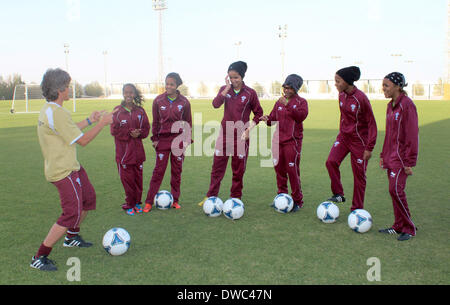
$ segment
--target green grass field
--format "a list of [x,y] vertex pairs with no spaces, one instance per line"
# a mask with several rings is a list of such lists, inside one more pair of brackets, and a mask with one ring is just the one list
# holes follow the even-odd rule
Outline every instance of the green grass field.
[[[260,167],[260,157],[250,157],[244,179],[245,216],[236,222],[223,218],[207,218],[197,203],[204,197],[209,185],[212,157],[201,156],[186,157],[182,179],[181,210],[155,211],[145,215],[127,216],[120,207],[125,198],[115,165],[113,140],[107,128],[87,147],[78,147],[78,159],[87,171],[97,193],[97,210],[89,214],[82,226],[82,237],[96,244],[88,249],[62,248],[62,241],[56,245],[51,255],[59,269],[56,273],[40,272],[29,267],[30,259],[61,212],[56,188],[44,179],[43,161],[36,133],[37,114],[9,114],[10,102],[2,101],[0,105],[1,204],[0,239],[0,284],[138,284],[153,285],[254,284],[258,285],[351,284],[450,284],[450,208],[449,201],[450,101],[416,101],[420,124],[420,150],[418,164],[408,182],[406,190],[413,220],[419,229],[416,237],[406,242],[399,242],[393,237],[380,234],[377,230],[393,224],[393,212],[386,173],[378,167],[378,158],[384,136],[384,118],[387,101],[371,101],[379,127],[378,140],[368,168],[365,207],[372,215],[374,222],[372,229],[363,235],[348,229],[347,222],[353,188],[353,179],[348,156],[341,167],[343,183],[348,201],[339,207],[341,216],[335,224],[323,224],[316,217],[316,206],[330,196],[330,185],[325,162],[337,132],[339,118],[337,101],[309,101],[309,115],[305,123],[301,168],[305,207],[297,213],[283,215],[268,206],[277,192],[274,169]],[[132,242],[129,251],[121,257],[111,257],[102,249],[101,242],[104,232],[113,227],[123,227],[131,234]],[[119,101],[78,100],[74,121],[84,120],[93,110],[111,110]],[[223,109],[213,110],[209,100],[191,100],[193,113],[202,113],[203,123],[222,118]],[[154,164],[155,154],[148,139],[144,143],[148,159],[144,165],[144,184],[146,193]],[[70,267],[66,263],[71,256],[81,260],[81,282],[70,282],[65,275]],[[378,258],[381,264],[381,281],[371,282],[365,277],[370,267],[366,261],[372,257]],[[219,196],[224,200],[229,197],[232,169],[228,168]],[[261,101],[265,112],[271,111],[273,101]],[[169,171],[166,175],[162,187],[169,190]],[[33,104],[34,110],[40,110],[43,101]],[[151,100],[144,107],[151,116]],[[64,106],[71,111],[73,105],[69,100]],[[255,131],[250,141],[257,141]]]

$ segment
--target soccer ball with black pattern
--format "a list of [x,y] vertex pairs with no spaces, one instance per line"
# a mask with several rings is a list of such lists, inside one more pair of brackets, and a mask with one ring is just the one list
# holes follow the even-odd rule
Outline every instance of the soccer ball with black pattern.
[[224,202],[223,209],[223,213],[225,217],[232,220],[236,220],[241,218],[244,214],[244,204],[240,199],[236,198],[230,198]]
[[335,223],[339,216],[339,209],[337,205],[332,202],[328,201],[325,201],[320,204],[317,208],[316,213],[318,218],[324,223]]
[[121,228],[113,228],[108,231],[104,235],[102,243],[104,248],[106,252],[113,256],[118,256],[124,254],[129,248],[131,239],[129,233],[125,229]]
[[165,210],[170,209],[174,201],[174,199],[172,195],[169,191],[165,190],[161,190],[155,195],[154,199],[154,203],[158,209]]
[[360,233],[364,233],[370,230],[371,227],[373,222],[371,214],[367,211],[363,209],[355,209],[349,214],[348,219],[348,224],[351,229],[356,232]]
[[218,197],[213,196],[208,198],[207,198],[203,204],[203,210],[206,215],[210,217],[217,217],[221,215],[222,214],[223,206],[223,201]]
[[294,205],[292,197],[288,194],[284,193],[280,193],[275,197],[273,202],[273,206],[276,211],[280,213],[289,213],[292,209]]

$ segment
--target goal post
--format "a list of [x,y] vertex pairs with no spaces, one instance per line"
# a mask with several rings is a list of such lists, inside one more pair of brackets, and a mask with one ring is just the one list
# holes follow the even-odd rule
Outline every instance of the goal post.
[[[13,98],[10,111],[11,114],[20,114],[35,113],[39,113],[42,106],[45,101],[40,85],[36,84],[18,84],[14,88]],[[76,112],[76,90],[74,85],[71,93],[73,101],[73,112]]]

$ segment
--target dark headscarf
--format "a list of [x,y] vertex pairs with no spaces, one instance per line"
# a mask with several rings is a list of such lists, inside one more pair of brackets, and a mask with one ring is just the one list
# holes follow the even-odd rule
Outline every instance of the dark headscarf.
[[167,78],[171,78],[175,80],[177,87],[178,87],[183,83],[181,78],[179,74],[174,72],[169,73],[166,77],[167,80]]
[[296,74],[292,74],[288,76],[287,77],[284,83],[283,82],[283,87],[285,86],[289,86],[295,90],[297,92],[299,91],[303,84],[303,78]]
[[228,71],[232,70],[237,72],[243,79],[247,70],[247,65],[245,62],[241,61],[238,61],[233,63],[229,66]]
[[340,76],[347,84],[352,85],[354,84],[354,82],[359,80],[361,75],[361,73],[359,67],[354,66],[350,66],[350,67],[343,68],[337,71],[336,74]]
[[393,83],[398,86],[402,88],[407,86],[406,80],[403,74],[402,74],[398,72],[393,72],[384,77],[389,80]]

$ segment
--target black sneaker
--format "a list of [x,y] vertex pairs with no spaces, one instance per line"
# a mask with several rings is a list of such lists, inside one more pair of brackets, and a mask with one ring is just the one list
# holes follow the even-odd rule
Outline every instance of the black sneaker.
[[412,235],[408,233],[401,233],[399,237],[396,239],[399,241],[405,241],[411,239]]
[[330,201],[337,203],[342,203],[346,201],[344,196],[337,194],[335,195],[334,195],[327,200]]
[[63,245],[65,247],[81,247],[79,248],[91,247],[93,244],[89,242],[85,242],[80,235],[77,235],[69,239],[66,235]]
[[395,235],[401,233],[401,232],[396,231],[396,230],[391,227],[392,228],[382,229],[378,230],[378,232],[386,234]]
[[30,265],[30,267],[43,271],[56,271],[57,269],[54,262],[51,260],[46,257],[48,256],[43,256],[37,257],[33,256]]
[[291,211],[291,213],[294,213],[299,211],[302,207],[302,206],[295,204],[294,205],[294,206]]

